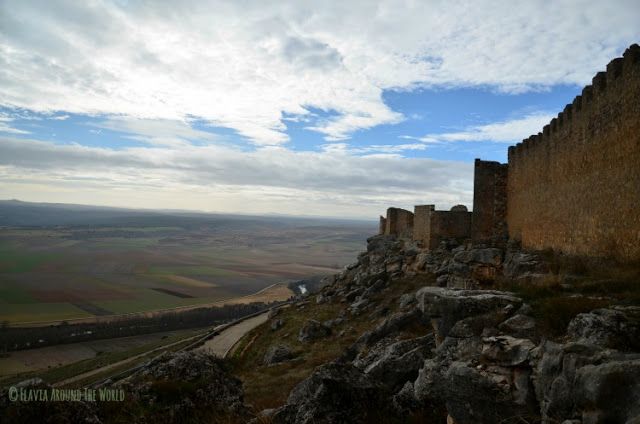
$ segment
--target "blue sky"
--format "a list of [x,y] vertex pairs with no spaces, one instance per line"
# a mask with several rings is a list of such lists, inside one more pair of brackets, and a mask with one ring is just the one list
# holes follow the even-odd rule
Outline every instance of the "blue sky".
[[440,208],[472,203],[472,163],[475,158],[505,162],[507,147],[537,132],[587,85],[593,75],[640,38],[640,8],[635,1],[615,1],[605,5],[586,1],[510,2],[514,9],[496,8],[492,2],[386,1],[318,2],[248,2],[241,7],[235,2],[95,2],[87,6],[74,2],[0,1],[0,198],[147,208],[179,208],[205,211],[363,217],[374,217],[391,205],[410,208],[415,204],[434,203]]

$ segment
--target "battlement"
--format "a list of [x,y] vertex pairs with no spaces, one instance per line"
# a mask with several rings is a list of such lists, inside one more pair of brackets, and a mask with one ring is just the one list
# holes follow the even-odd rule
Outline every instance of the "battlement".
[[640,193],[635,188],[640,186],[640,58],[640,46],[634,44],[627,49],[622,57],[612,60],[603,72],[598,72],[587,87],[538,133],[509,148],[508,152],[509,164],[507,191],[507,220],[509,237],[522,241],[523,247],[536,249],[553,248],[572,254],[614,257],[625,260],[640,260],[640,245],[636,236],[640,230],[640,215],[635,205],[640,204]]
[[429,249],[435,248],[443,241],[454,239],[463,241],[471,237],[475,243],[503,246],[509,238],[516,240],[526,249],[555,249],[570,254],[611,257],[621,261],[640,261],[640,165],[640,46],[634,44],[627,49],[622,57],[611,61],[604,72],[598,72],[587,87],[539,132],[508,149],[508,164],[475,160],[473,214],[460,205],[448,211],[437,211],[434,205],[416,205],[414,213],[391,207],[380,221],[381,232],[409,238]]
[[384,234],[389,235],[395,235],[399,237],[411,238],[413,230],[414,215],[412,212],[399,208],[392,207],[387,209],[386,218],[381,217],[381,225],[384,219],[385,231],[384,229]]
[[639,44],[633,44],[624,52],[623,57],[616,58],[609,62],[606,68],[606,72],[599,72],[592,78],[592,84],[583,88],[581,95],[576,96],[572,103],[567,104],[564,109],[557,117],[553,118],[549,124],[544,126],[541,132],[533,135],[514,146],[509,147],[508,152],[509,163],[517,163],[518,159],[529,154],[532,150],[541,148],[556,141],[557,134],[572,131],[576,120],[589,119],[595,104],[609,101],[620,94],[630,83],[636,84],[640,77],[640,48]]

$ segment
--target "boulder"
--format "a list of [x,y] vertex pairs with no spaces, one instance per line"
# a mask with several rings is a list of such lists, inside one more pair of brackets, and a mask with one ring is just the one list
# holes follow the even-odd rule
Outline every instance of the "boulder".
[[574,341],[584,344],[590,344],[606,348],[611,348],[626,351],[640,351],[640,307],[619,307],[615,309],[599,309],[577,315],[570,323],[567,330],[568,336]]
[[271,321],[270,327],[272,331],[276,331],[281,328],[284,324],[284,321],[281,319],[276,319]]
[[473,263],[497,266],[501,265],[503,256],[503,252],[501,249],[493,248],[484,248],[482,249],[476,249],[464,250],[457,252],[454,256],[454,261],[460,263],[469,264]]
[[268,348],[264,356],[263,361],[263,365],[270,365],[286,361],[292,358],[293,356],[291,349],[285,345],[276,345]]
[[405,293],[400,297],[399,301],[399,305],[400,309],[406,309],[416,303],[416,300],[414,295],[409,293]]
[[538,255],[519,251],[510,251],[505,256],[503,268],[504,275],[511,278],[515,278],[532,274],[546,274],[549,272],[545,262]]
[[409,325],[413,324],[417,322],[421,322],[421,313],[416,309],[409,310],[411,311],[397,313],[387,318],[372,330],[365,332],[356,342],[357,345],[362,346],[368,346],[372,345],[383,338],[404,328]]
[[531,350],[535,347],[534,343],[527,339],[517,339],[510,336],[499,336],[497,337],[488,337],[483,340],[482,355],[484,361],[499,365],[512,367],[522,365],[528,362]]
[[355,302],[350,305],[349,309],[352,315],[358,315],[370,305],[370,303],[369,299],[360,297],[362,298],[358,298]]
[[298,340],[302,342],[312,342],[328,336],[331,334],[331,329],[318,321],[309,319],[305,323],[299,331]]
[[573,343],[561,344],[545,341],[535,351],[538,358],[533,380],[537,397],[540,401],[540,411],[544,423],[560,422],[580,416],[583,423],[631,422],[640,412],[640,353],[625,353],[592,345]]
[[365,372],[364,373],[380,381],[394,391],[398,390],[402,386],[408,381],[414,381],[418,374],[419,369],[422,368],[424,361],[430,353],[433,346],[433,337],[429,336],[426,336],[417,338],[377,344],[369,350],[365,356],[359,357],[352,364]]
[[512,293],[489,290],[462,290],[433,287],[424,287],[417,292],[418,307],[426,317],[433,322],[439,339],[444,339],[456,322],[465,318],[490,313],[494,313],[499,320],[504,320],[518,307],[522,304],[522,300],[516,297]]
[[502,331],[515,337],[530,338],[534,336],[536,331],[536,323],[535,319],[527,315],[520,314],[518,313],[500,324],[498,328]]
[[285,405],[277,410],[271,417],[271,423],[276,424],[321,424],[344,423],[365,423],[378,422],[378,417],[383,416],[388,404],[386,399],[389,394],[383,386],[352,365],[343,363],[328,363],[317,368],[309,377],[298,384],[291,392]]
[[476,367],[464,362],[453,362],[446,372],[445,377],[447,390],[446,395],[446,407],[449,414],[457,424],[494,424],[500,422],[517,422],[518,417],[530,417],[537,415],[537,406],[533,389],[529,380],[529,372],[525,369],[514,369],[496,366],[484,368]]
[[627,423],[640,421],[640,359],[624,361],[614,361],[597,365],[587,365],[577,370],[575,382],[576,390],[576,408],[581,412],[583,424],[598,423]]

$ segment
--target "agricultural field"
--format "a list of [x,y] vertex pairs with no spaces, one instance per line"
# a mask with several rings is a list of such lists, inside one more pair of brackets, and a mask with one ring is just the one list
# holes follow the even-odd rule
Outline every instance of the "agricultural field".
[[[161,215],[162,220],[156,216],[89,225],[10,226],[0,227],[0,321],[12,325],[35,325],[117,315],[224,302],[254,293],[274,284],[315,276],[334,273],[353,260],[365,247],[365,241],[376,229],[370,224],[272,218],[235,219],[210,215],[192,217]],[[269,299],[285,296],[286,290],[269,291]]]

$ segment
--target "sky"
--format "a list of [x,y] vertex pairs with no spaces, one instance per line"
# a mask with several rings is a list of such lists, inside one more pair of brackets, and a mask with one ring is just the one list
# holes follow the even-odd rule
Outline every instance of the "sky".
[[508,146],[539,132],[609,61],[640,40],[640,4],[637,0],[585,1],[332,1],[113,1],[0,0],[0,199],[162,209],[180,209],[230,213],[308,215],[374,219],[391,205],[412,210],[415,204],[434,204],[441,210],[460,203],[472,207],[474,158],[505,162]]

